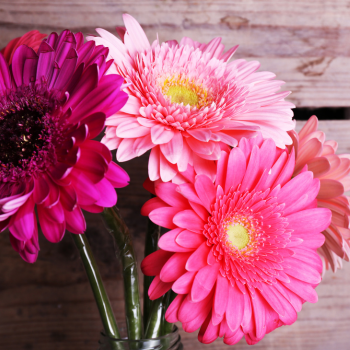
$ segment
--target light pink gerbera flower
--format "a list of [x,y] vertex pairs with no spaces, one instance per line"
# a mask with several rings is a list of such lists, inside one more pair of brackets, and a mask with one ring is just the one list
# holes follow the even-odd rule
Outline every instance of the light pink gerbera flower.
[[166,312],[166,319],[170,322],[180,321],[185,331],[192,332],[201,327],[198,337],[201,342],[209,343],[222,336],[226,344],[236,344],[244,334],[248,344],[254,344],[277,327],[295,322],[304,302],[317,302],[317,295],[314,289],[321,280],[322,262],[316,251],[324,243],[324,236],[320,233],[330,224],[331,212],[326,208],[316,208],[315,199],[319,191],[319,180],[313,178],[312,172],[306,171],[291,179],[294,170],[295,160],[294,152],[276,150],[275,144],[270,138],[264,141],[260,137],[250,140],[242,139],[237,147],[232,149],[229,154],[223,151],[217,165],[216,179],[214,183],[206,176],[187,173],[187,182],[180,185],[169,183],[158,183],[155,187],[156,197],[148,201],[141,210],[155,223],[172,230],[162,236],[159,241],[159,250],[144,259],[141,270],[147,275],[156,276],[149,289],[150,299],[157,299],[171,288],[178,295]]
[[86,225],[82,209],[92,212],[100,212],[105,207],[112,207],[118,201],[114,188],[127,185],[129,178],[125,171],[112,162],[111,154],[105,145],[93,140],[104,128],[106,117],[116,113],[125,103],[128,97],[126,93],[119,91],[124,79],[117,75],[104,76],[112,61],[106,62],[108,49],[91,42],[85,43],[82,33],[74,34],[66,29],[58,36],[55,32],[42,42],[37,53],[26,45],[22,45],[16,50],[10,68],[0,53],[0,231],[9,228],[11,243],[25,261],[32,262],[36,260],[39,248],[36,212],[44,235],[51,242],[61,241],[66,229],[77,234],[85,232]]
[[317,197],[317,206],[323,208],[329,208],[332,212],[332,221],[329,227],[322,232],[325,236],[325,244],[318,251],[325,260],[327,269],[330,265],[333,271],[342,267],[342,259],[349,261],[350,255],[350,239],[349,220],[350,210],[348,198],[344,195],[344,191],[350,190],[350,155],[346,154],[336,155],[337,145],[336,141],[325,141],[325,135],[322,131],[318,130],[318,120],[316,116],[312,116],[298,134],[293,131],[292,135],[296,156],[296,164],[294,175],[299,174],[306,165],[310,171],[314,172],[314,177],[320,179],[320,191]]
[[114,71],[123,76],[130,85],[125,90],[130,96],[128,102],[121,111],[107,119],[106,135],[102,141],[111,149],[117,149],[117,159],[122,162],[139,156],[152,149],[149,160],[149,176],[152,181],[160,178],[164,181],[169,181],[178,173],[186,170],[188,164],[193,165],[198,174],[206,174],[213,179],[215,172],[215,160],[219,159],[221,152],[219,142],[235,147],[241,137],[250,137],[254,135],[254,130],[260,130],[264,137],[272,137],[280,148],[284,148],[286,144],[292,144],[287,131],[293,129],[291,103],[284,101],[289,92],[276,92],[284,82],[272,79],[276,76],[269,72],[256,72],[260,65],[257,61],[248,62],[242,59],[228,62],[238,47],[233,47],[225,53],[219,37],[205,45],[185,37],[179,43],[174,40],[163,43],[156,41],[151,45],[139,24],[134,18],[127,14],[123,16],[126,28],[123,38],[124,43],[104,29],[96,29],[101,37],[87,37],[91,40],[110,48],[110,56],[115,60]]

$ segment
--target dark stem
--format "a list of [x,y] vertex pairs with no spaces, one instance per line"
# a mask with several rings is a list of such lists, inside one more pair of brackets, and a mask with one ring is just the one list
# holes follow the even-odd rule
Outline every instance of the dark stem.
[[148,339],[156,338],[160,336],[161,332],[162,321],[163,311],[163,304],[165,296],[164,294],[163,296],[157,299],[152,302],[152,307],[148,323],[146,329],[145,334],[145,338]]
[[139,290],[137,266],[135,255],[129,231],[117,208],[113,207],[114,208],[105,208],[102,213],[108,230],[114,239],[117,249],[117,254],[121,258],[123,272],[124,286],[124,291],[128,337],[131,340],[138,340],[142,338],[142,320]]
[[[120,338],[120,336],[116,321],[113,313],[112,308],[105,289],[102,280],[101,276],[99,271],[89,243],[85,234],[72,234],[73,239],[77,248],[78,248],[80,255],[82,261],[95,298],[96,302],[100,315],[103,325],[105,333],[108,337],[113,338]],[[114,350],[121,348],[116,344],[112,344]]]
[[[161,227],[155,224],[148,218],[148,223],[145,244],[145,257],[157,250],[157,246],[160,234]],[[151,311],[152,306],[152,302],[149,298],[148,294],[148,290],[152,281],[154,277],[150,276],[144,276],[144,311],[143,318],[145,327],[148,323],[148,322]]]
[[177,295],[176,293],[171,290],[165,294],[165,299],[163,305],[162,325],[161,330],[161,336],[164,335],[171,333],[173,330],[174,323],[170,323],[165,320],[165,315],[166,311],[171,303],[175,298]]

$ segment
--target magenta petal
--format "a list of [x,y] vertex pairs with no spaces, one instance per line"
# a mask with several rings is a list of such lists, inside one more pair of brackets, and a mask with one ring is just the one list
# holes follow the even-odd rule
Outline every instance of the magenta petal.
[[9,229],[12,235],[19,240],[25,241],[30,239],[33,235],[35,229],[35,225],[36,219],[34,211],[34,201],[32,197],[29,197],[28,199],[18,210],[11,218],[9,225]]
[[47,182],[44,177],[41,176],[36,179],[35,179],[34,183],[35,183],[33,195],[34,202],[37,204],[40,204],[44,202],[47,198],[49,196],[50,188],[49,184]]
[[113,162],[110,162],[108,166],[108,170],[105,176],[111,183],[115,188],[121,188],[126,186],[129,184],[130,178],[126,171],[120,167],[120,166]]
[[25,45],[21,45],[15,52],[13,58],[12,65],[12,69],[13,77],[17,86],[24,84],[28,85],[30,81],[35,79],[36,75],[36,71],[38,59],[38,57],[34,50]]
[[11,88],[11,77],[9,68],[7,63],[2,54],[0,52],[0,86],[2,91],[4,91],[10,88]]
[[65,210],[66,226],[67,230],[75,234],[81,234],[85,232],[86,228],[86,224],[85,219],[81,210],[78,206],[77,208],[72,211],[69,211]]
[[65,233],[66,226],[64,221],[61,223],[50,220],[50,215],[47,214],[47,211],[49,211],[52,209],[48,209],[41,205],[40,204],[37,208],[39,218],[40,226],[44,235],[46,239],[53,243],[57,243],[61,241]]
[[117,202],[117,194],[114,188],[110,182],[105,178],[95,185],[96,189],[100,192],[100,199],[95,203],[96,205],[108,208],[114,206]]

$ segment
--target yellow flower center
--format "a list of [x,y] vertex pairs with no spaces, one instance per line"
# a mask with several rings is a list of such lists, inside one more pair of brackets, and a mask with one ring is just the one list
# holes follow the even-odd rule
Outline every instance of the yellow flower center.
[[182,104],[187,105],[196,106],[198,103],[198,97],[196,93],[190,89],[187,88],[183,86],[170,86],[168,90],[166,94],[166,95],[170,97],[172,103],[184,103]]
[[189,80],[190,79],[181,76],[174,76],[171,78],[165,78],[161,83],[161,88],[163,95],[168,96],[172,103],[176,103],[185,105],[189,105],[192,107],[196,106],[198,108],[208,105],[210,103],[210,99],[208,95],[208,91],[201,85]]
[[243,226],[239,224],[235,224],[233,225],[229,225],[226,231],[229,241],[236,247],[240,250],[244,248],[248,245],[250,239],[249,237],[248,230]]

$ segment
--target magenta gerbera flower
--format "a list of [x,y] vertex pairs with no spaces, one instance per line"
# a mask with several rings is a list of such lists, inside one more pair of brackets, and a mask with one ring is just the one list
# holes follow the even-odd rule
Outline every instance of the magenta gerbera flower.
[[129,178],[125,171],[111,161],[111,154],[105,145],[93,140],[104,128],[106,117],[116,113],[125,103],[128,97],[126,93],[119,91],[124,79],[117,75],[104,75],[112,62],[105,59],[108,53],[108,49],[90,42],[85,44],[82,33],[74,34],[66,29],[59,36],[54,32],[41,43],[37,53],[27,46],[22,45],[15,51],[10,69],[2,55],[0,55],[0,223],[1,232],[8,226],[12,245],[25,261],[32,262],[36,260],[39,248],[36,210],[43,234],[51,242],[61,241],[66,229],[73,233],[84,233],[86,225],[82,209],[92,212],[100,212],[105,207],[113,206],[117,200],[114,188],[127,185]]
[[249,137],[255,135],[254,130],[260,130],[264,137],[272,137],[280,148],[284,148],[286,144],[292,144],[287,131],[293,129],[291,103],[284,101],[289,92],[276,92],[284,82],[272,79],[276,76],[269,72],[256,72],[260,65],[257,61],[248,62],[242,59],[228,62],[238,47],[233,47],[225,53],[219,37],[205,45],[185,37],[179,43],[174,40],[163,43],[156,41],[151,45],[137,21],[129,15],[123,15],[126,31],[123,37],[124,43],[104,29],[96,29],[100,36],[87,38],[110,48],[110,56],[116,61],[112,71],[116,72],[125,78],[130,84],[125,91],[130,95],[128,102],[121,111],[107,119],[106,135],[102,141],[111,149],[117,149],[117,159],[122,162],[141,155],[152,148],[149,163],[149,176],[152,181],[160,178],[164,181],[169,181],[179,172],[185,171],[188,164],[193,165],[198,174],[206,174],[213,179],[216,170],[214,161],[220,158],[220,142],[234,147],[242,136]]
[[141,266],[145,275],[156,275],[149,289],[150,299],[157,299],[171,288],[178,295],[166,312],[166,319],[170,322],[180,321],[185,331],[192,332],[200,328],[198,339],[204,343],[209,343],[222,336],[226,344],[236,344],[244,335],[248,344],[254,344],[277,327],[292,324],[305,301],[317,302],[317,295],[314,289],[321,280],[322,262],[316,251],[324,242],[324,236],[320,233],[330,224],[331,214],[328,208],[316,208],[315,200],[320,187],[319,180],[313,178],[312,172],[306,171],[291,179],[295,164],[294,152],[277,150],[274,141],[258,137],[248,141],[244,138],[228,153],[223,151],[217,165],[216,179],[214,183],[206,176],[187,173],[187,182],[179,185],[172,183],[158,183],[155,187],[156,197],[148,201],[141,210],[154,222],[171,230],[160,238],[159,245],[161,249],[145,258]]

